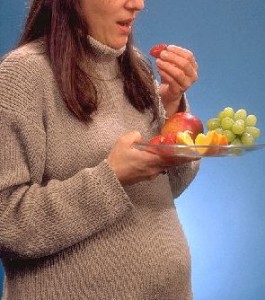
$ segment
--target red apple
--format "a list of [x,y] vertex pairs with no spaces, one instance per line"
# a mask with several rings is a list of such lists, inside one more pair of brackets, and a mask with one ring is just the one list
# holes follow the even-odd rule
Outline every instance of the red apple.
[[187,130],[190,131],[190,136],[194,141],[196,137],[199,133],[203,133],[204,130],[202,121],[197,117],[187,112],[179,112],[174,114],[168,119],[167,119],[161,131],[161,135],[165,136],[166,135],[171,132],[175,132],[175,133],[187,131]]
[[176,140],[177,134],[178,133],[172,132],[169,133],[164,136],[164,139],[161,144],[168,145],[176,144]]
[[155,136],[150,140],[149,140],[148,144],[153,145],[158,145],[162,143],[164,141],[165,137],[161,135],[157,135]]

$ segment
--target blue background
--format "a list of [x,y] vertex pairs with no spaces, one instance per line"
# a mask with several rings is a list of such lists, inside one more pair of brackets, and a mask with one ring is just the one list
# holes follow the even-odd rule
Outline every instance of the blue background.
[[[190,247],[192,258],[192,281],[195,300],[265,300],[265,181],[264,177],[265,161],[265,149],[237,158],[203,158],[200,173],[189,188],[175,201]],[[176,44],[190,49],[194,52],[199,64],[199,80],[187,93],[194,114],[198,115],[204,122],[226,106],[231,106],[236,109],[245,108],[250,113],[256,114],[258,118],[258,126],[262,131],[259,143],[265,143],[265,0],[207,0],[193,1],[159,0],[153,1],[147,0],[145,10],[139,17],[135,30],[135,43],[146,55],[153,44],[160,43]],[[14,46],[20,32],[26,10],[24,0],[0,0],[0,56]]]

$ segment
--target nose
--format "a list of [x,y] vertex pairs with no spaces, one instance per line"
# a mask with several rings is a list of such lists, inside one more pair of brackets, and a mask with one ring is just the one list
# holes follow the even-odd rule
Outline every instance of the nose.
[[126,6],[128,9],[135,10],[139,11],[144,9],[144,0],[129,0],[126,2]]

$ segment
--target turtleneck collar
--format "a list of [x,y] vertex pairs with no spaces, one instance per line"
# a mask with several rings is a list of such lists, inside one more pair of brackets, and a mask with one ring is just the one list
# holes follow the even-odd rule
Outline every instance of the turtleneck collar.
[[111,57],[118,57],[121,55],[122,55],[126,48],[126,46],[123,47],[119,49],[115,49],[108,46],[102,43],[95,39],[91,36],[88,35],[88,39],[90,44],[96,55],[99,55]]
[[122,55],[126,48],[126,46],[119,49],[115,49],[103,44],[92,37],[88,35],[88,39],[92,49],[92,55],[90,55],[88,59],[89,71],[91,77],[96,79],[103,80],[111,80],[120,77],[120,70],[117,58]]

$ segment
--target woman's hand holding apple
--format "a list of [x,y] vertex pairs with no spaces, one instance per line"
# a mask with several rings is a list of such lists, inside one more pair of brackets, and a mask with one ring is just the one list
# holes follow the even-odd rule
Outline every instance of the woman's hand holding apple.
[[160,174],[167,168],[174,165],[178,165],[190,161],[190,159],[171,159],[163,157],[151,152],[147,151],[142,151],[137,149],[132,145],[135,143],[140,143],[142,139],[141,135],[138,131],[134,131],[126,134],[120,137],[116,142],[107,159],[109,165],[115,173],[119,181],[123,184],[133,184],[141,181],[154,179]]

